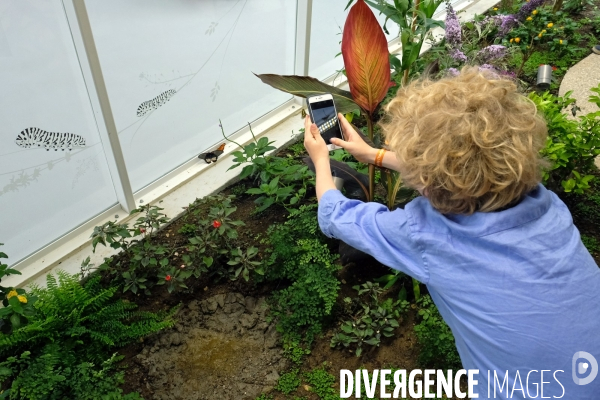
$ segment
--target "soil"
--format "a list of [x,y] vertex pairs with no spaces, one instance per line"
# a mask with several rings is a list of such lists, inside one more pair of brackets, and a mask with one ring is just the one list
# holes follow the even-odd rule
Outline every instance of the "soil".
[[230,292],[215,295],[201,301],[194,300],[181,307],[177,315],[178,322],[174,329],[164,332],[145,343],[141,351],[133,359],[135,366],[128,375],[128,382],[143,394],[146,399],[168,400],[185,399],[195,400],[222,399],[254,399],[262,393],[272,391],[280,376],[278,372],[287,370],[289,362],[283,355],[283,351],[279,345],[279,335],[274,324],[266,321],[268,310],[265,299]]

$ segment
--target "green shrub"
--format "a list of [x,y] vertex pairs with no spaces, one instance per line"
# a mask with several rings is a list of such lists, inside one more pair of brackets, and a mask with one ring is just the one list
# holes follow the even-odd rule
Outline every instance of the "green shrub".
[[[186,280],[192,276],[197,278],[208,271],[211,275],[234,280],[241,276],[248,282],[251,273],[262,274],[262,263],[255,247],[241,248],[237,229],[245,224],[231,216],[238,209],[231,204],[235,196],[214,195],[195,200],[188,208],[188,212],[183,218],[184,224],[178,231],[189,238],[187,244],[175,247],[173,243],[163,243],[150,234],[168,220],[166,216],[160,212],[161,208],[154,206],[148,206],[132,211],[146,213],[132,226],[108,222],[101,226],[95,227],[91,237],[94,250],[98,244],[122,250],[118,256],[107,259],[97,268],[114,276],[114,282],[123,285],[123,291],[140,292],[150,295],[152,287],[162,285],[166,286],[169,293],[179,289],[187,289]],[[82,265],[83,274],[91,270],[89,256]]]
[[311,391],[315,393],[321,400],[340,400],[339,394],[333,386],[335,382],[335,377],[329,373],[323,368],[318,368],[306,373],[305,377],[311,388]]
[[[34,305],[37,299],[36,297],[28,294],[24,289],[9,287],[0,286],[0,301],[3,307],[0,310],[0,332],[7,334],[14,330],[26,325],[35,314],[35,310]],[[0,282],[4,277],[12,275],[22,275],[19,271],[8,267],[8,265],[3,263],[1,260],[8,257],[4,252],[0,252]],[[4,245],[0,242],[0,246]]]
[[344,299],[349,309],[347,314],[351,315],[351,319],[344,321],[341,325],[340,329],[332,338],[330,344],[332,348],[342,346],[346,348],[355,346],[355,353],[357,357],[361,355],[363,350],[363,344],[379,347],[382,337],[393,337],[395,329],[399,326],[398,320],[402,312],[407,310],[409,303],[404,300],[393,301],[391,298],[381,302],[380,297],[382,290],[377,283],[367,282],[363,285],[353,287],[361,297],[354,299],[348,297]]
[[12,371],[21,369],[24,371],[14,379],[10,388],[5,394],[3,398],[40,400],[69,398],[81,400],[110,399],[143,399],[136,393],[132,393],[123,397],[122,391],[119,387],[124,381],[124,371],[116,371],[116,363],[124,357],[115,354],[96,368],[94,364],[89,362],[80,362],[75,364],[67,357],[58,344],[49,344],[44,348],[39,356],[32,360],[30,351],[23,352],[19,357],[9,357],[6,362],[0,363],[0,379],[7,375],[12,375]]
[[[233,169],[245,164],[240,174],[240,180],[249,177],[254,179],[255,187],[248,189],[246,193],[258,196],[255,202],[258,206],[255,212],[261,212],[276,203],[285,207],[296,205],[306,194],[309,187],[315,184],[314,175],[306,165],[298,163],[293,157],[266,156],[266,153],[275,149],[266,136],[256,140],[250,126],[250,131],[253,135],[254,141],[244,146],[238,145],[243,150],[233,152],[234,164],[228,169]],[[223,136],[228,140],[223,131]]]
[[551,163],[551,167],[544,174],[544,184],[554,191],[574,192],[582,195],[590,186],[590,181],[595,177],[590,173],[595,170],[594,160],[600,153],[600,112],[592,113],[583,116],[579,116],[578,120],[569,119],[563,111],[568,107],[574,112],[574,99],[570,98],[571,92],[567,92],[564,97],[557,97],[547,92],[540,95],[532,92],[529,96],[536,104],[538,108],[544,115],[547,122],[549,135],[546,146],[541,152]]
[[296,333],[288,333],[284,337],[283,343],[284,355],[291,361],[297,365],[301,364],[305,355],[307,355],[311,353],[310,349],[302,345],[302,340],[300,335]]
[[429,295],[425,295],[417,302],[419,307],[418,313],[422,320],[414,328],[418,340],[421,345],[421,349],[418,360],[427,366],[434,366],[439,369],[460,369],[462,364],[455,345],[455,340],[450,329],[441,316],[437,308]]
[[289,334],[294,333],[302,334],[310,342],[316,333],[320,331],[324,319],[330,315],[338,294],[340,283],[336,277],[339,266],[333,263],[339,256],[330,252],[324,241],[324,237],[318,230],[318,226],[315,205],[302,206],[296,212],[292,212],[285,223],[272,226],[268,232],[268,243],[271,247],[270,254],[265,272],[265,279],[290,281],[290,286],[274,293],[272,310],[273,316],[278,319],[280,330]]
[[9,334],[0,334],[0,358],[8,360],[0,364],[0,384],[10,383],[10,399],[60,399],[67,398],[88,399],[105,391],[104,397],[93,397],[121,399],[120,391],[115,387],[122,382],[122,374],[114,374],[114,365],[120,358],[111,355],[112,351],[142,337],[174,325],[169,313],[156,314],[148,312],[134,311],[137,305],[112,298],[118,288],[101,288],[99,276],[95,275],[89,278],[85,284],[80,283],[77,276],[58,271],[57,277],[49,274],[47,278],[47,288],[32,286],[31,294],[39,299],[35,305],[36,312],[27,325],[15,330]]
[[280,391],[285,394],[289,394],[296,390],[299,386],[301,382],[299,375],[299,369],[295,369],[287,373],[282,374],[278,381],[276,389]]

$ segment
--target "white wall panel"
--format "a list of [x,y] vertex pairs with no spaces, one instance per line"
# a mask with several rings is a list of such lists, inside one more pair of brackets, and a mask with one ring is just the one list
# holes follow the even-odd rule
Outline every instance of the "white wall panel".
[[[116,196],[110,178],[98,131],[62,5],[59,0],[1,0],[0,5],[0,86],[0,120],[2,124],[0,131],[0,242],[6,243],[1,250],[9,255],[11,264],[39,249],[115,204]],[[16,138],[27,128],[50,133],[28,139],[17,144]],[[80,142],[70,150],[57,133],[72,133]]]
[[[290,96],[265,85],[251,73],[293,74],[295,40],[296,0],[87,0],[86,4],[105,80],[133,190],[137,191],[205,150],[223,141],[217,119],[222,118],[226,133],[230,134],[285,102]],[[137,113],[141,103],[158,100],[142,113]]]

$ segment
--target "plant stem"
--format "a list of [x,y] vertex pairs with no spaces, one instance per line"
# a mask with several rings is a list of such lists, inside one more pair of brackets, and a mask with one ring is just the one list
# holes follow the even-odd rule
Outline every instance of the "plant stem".
[[[411,25],[411,35],[409,39],[412,43],[414,39],[414,34],[416,30],[417,26],[417,16],[418,18],[417,10],[418,12],[420,6],[421,0],[416,0],[415,8],[414,8],[412,20]],[[407,65],[403,72],[402,85],[404,86],[408,84],[409,73],[411,66],[412,65]]]
[[[230,139],[225,135],[221,120],[219,118],[219,126],[222,132],[222,134],[225,139],[226,140],[235,144],[241,148],[243,149],[243,146],[242,146],[238,143]],[[254,138],[254,134],[252,132],[252,134]]]
[[[374,197],[374,189],[375,181],[374,183],[375,167],[373,164],[369,164],[369,192],[368,201],[373,201]],[[370,140],[373,141],[373,123],[371,113],[368,113],[367,116],[368,135]]]
[[524,55],[523,53],[523,58],[520,66],[519,67],[518,71],[516,72],[516,76],[519,77],[526,62],[530,57],[533,52],[533,39],[532,37],[529,47],[530,48]]

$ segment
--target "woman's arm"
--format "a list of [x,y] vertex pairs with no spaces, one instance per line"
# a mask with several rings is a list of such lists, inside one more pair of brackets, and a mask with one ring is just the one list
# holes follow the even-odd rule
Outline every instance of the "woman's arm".
[[324,140],[321,135],[316,125],[310,121],[308,115],[305,119],[305,126],[304,145],[315,166],[316,180],[316,192],[317,198],[319,201],[325,192],[332,189],[336,190],[331,173],[329,151]]
[[[342,114],[337,114],[342,127],[345,140],[335,138],[331,139],[332,143],[345,149],[359,161],[365,163],[374,164],[379,149],[374,148],[367,144]],[[400,172],[400,166],[393,152],[387,150],[382,161],[382,166],[386,168]]]

